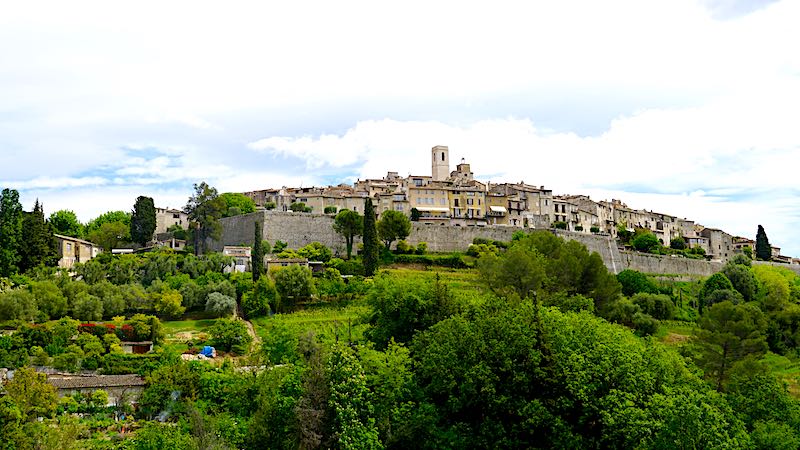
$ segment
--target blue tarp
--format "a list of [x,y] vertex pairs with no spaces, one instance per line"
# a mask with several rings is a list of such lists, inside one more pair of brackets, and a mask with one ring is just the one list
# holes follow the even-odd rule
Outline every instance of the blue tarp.
[[213,356],[214,351],[214,347],[208,346],[204,346],[200,353],[201,354],[209,358],[212,358]]

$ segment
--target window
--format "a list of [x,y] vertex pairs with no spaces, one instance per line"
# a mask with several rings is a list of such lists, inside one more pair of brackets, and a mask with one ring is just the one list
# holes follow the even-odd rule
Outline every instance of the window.
[[66,243],[66,247],[67,251],[68,252],[72,251],[72,244],[70,243]]
[[459,199],[454,199],[454,205],[455,207],[459,207]]
[[180,217],[179,214],[175,213],[174,215],[173,213],[173,218],[176,219],[178,219]]
[[445,154],[443,151],[441,154],[441,161],[445,161]]

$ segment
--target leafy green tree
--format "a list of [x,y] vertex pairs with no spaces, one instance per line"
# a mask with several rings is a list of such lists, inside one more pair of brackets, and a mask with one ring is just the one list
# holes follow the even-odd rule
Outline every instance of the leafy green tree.
[[413,222],[419,221],[421,217],[421,212],[416,208],[412,208],[410,212],[410,220]]
[[203,182],[194,185],[194,194],[190,197],[184,210],[189,216],[191,230],[194,241],[195,255],[206,253],[207,239],[219,239],[221,234],[222,227],[219,221],[226,209],[226,204],[224,200],[219,197],[216,189]]
[[20,320],[31,321],[35,319],[38,315],[37,303],[33,295],[26,289],[17,288],[12,290],[0,293],[0,320]]
[[342,235],[345,239],[347,255],[347,259],[350,259],[352,252],[354,237],[362,234],[364,222],[363,221],[363,217],[356,212],[348,209],[343,209],[335,217],[333,225],[335,232]]
[[85,321],[94,321],[101,320],[103,316],[103,303],[99,298],[86,292],[82,292],[77,295],[72,306],[72,312],[75,318]]
[[381,215],[381,219],[377,222],[376,226],[379,238],[383,242],[387,249],[390,249],[392,242],[405,239],[410,234],[411,228],[411,224],[408,218],[402,212],[391,210],[386,210]]
[[686,242],[684,238],[680,236],[673,238],[670,241],[670,248],[677,250],[683,250],[687,248],[687,246]]
[[631,245],[637,250],[643,252],[652,253],[661,247],[661,245],[658,239],[652,232],[646,231],[637,231],[635,236],[631,242]]
[[216,315],[218,317],[228,316],[231,315],[236,307],[236,299],[218,292],[212,292],[208,294],[206,304],[205,310]]
[[251,263],[252,279],[256,283],[264,272],[264,262],[265,252],[263,246],[262,233],[263,227],[260,222],[254,222],[254,242],[251,254]]
[[19,195],[16,190],[8,189],[3,189],[0,199],[0,276],[7,277],[17,273],[20,256],[18,252],[18,248],[21,243],[22,235],[22,207],[19,201]]
[[50,224],[46,222],[41,204],[37,200],[32,212],[23,213],[21,239],[18,252],[20,256],[19,269],[24,272],[39,266],[55,266],[58,260],[58,253],[57,242],[54,236]]
[[758,307],[751,304],[743,304],[735,305],[730,302],[723,302],[711,306],[701,318],[699,323],[700,327],[696,334],[696,338],[692,346],[695,362],[705,371],[706,377],[714,383],[717,390],[721,390],[728,377],[729,372],[733,364],[749,356],[756,357],[764,354],[768,348],[764,334],[767,326],[766,319]]
[[622,293],[629,297],[641,292],[655,294],[659,292],[657,285],[644,274],[635,270],[630,269],[626,269],[617,274],[617,279],[620,283],[622,287]]
[[89,221],[86,225],[87,236],[92,231],[98,230],[104,223],[122,222],[128,229],[127,233],[123,237],[125,241],[130,241],[130,237],[129,230],[131,219],[131,213],[123,211],[108,211]]
[[144,246],[153,239],[154,234],[156,227],[156,210],[152,197],[140,196],[135,201],[130,223],[130,234],[132,241]]
[[324,209],[324,214],[336,214],[338,209],[337,206],[326,206]]
[[46,280],[36,282],[31,285],[31,292],[36,300],[38,310],[45,314],[50,319],[57,319],[63,317],[67,312],[67,300],[57,285],[53,281]]
[[153,305],[157,314],[163,317],[173,320],[180,318],[184,314],[186,307],[182,306],[182,301],[183,299],[179,291],[172,289],[167,289],[167,290],[156,295],[153,300]]
[[215,347],[227,352],[230,351],[240,355],[246,354],[252,338],[251,338],[243,321],[236,319],[225,319],[224,318],[216,321],[209,331],[212,337],[212,343]]
[[77,238],[83,238],[85,234],[84,230],[84,226],[78,219],[75,213],[71,210],[60,210],[52,213],[49,217],[49,223],[52,225],[54,233]]
[[367,297],[367,301],[373,310],[366,320],[371,325],[366,334],[369,339],[375,343],[377,348],[382,349],[386,348],[392,340],[401,343],[410,343],[414,335],[457,313],[458,308],[446,284],[440,281],[437,274],[435,281],[421,284],[416,280],[405,281],[383,276],[377,278]]
[[161,321],[155,316],[140,314],[134,314],[127,322],[133,329],[134,333],[136,336],[136,340],[152,340],[155,345],[159,345],[164,340],[164,330]]
[[25,367],[17,370],[14,375],[13,379],[6,383],[5,388],[6,395],[10,398],[19,409],[23,421],[32,421],[39,417],[51,417],[55,414],[58,400],[55,387],[47,383],[46,375],[35,372],[32,368]]
[[332,257],[332,251],[327,247],[325,245],[318,242],[313,242],[297,250],[297,254],[301,257],[306,258],[310,261],[328,262]]
[[306,300],[311,298],[314,293],[314,284],[310,268],[295,265],[291,265],[279,269],[274,272],[273,277],[275,281],[275,286],[280,297],[280,306],[281,310],[292,307],[299,300]]
[[733,291],[734,289],[732,284],[728,278],[722,273],[715,273],[704,281],[699,297],[699,312],[702,314],[705,307],[710,306],[707,301],[712,293],[717,290],[726,290]]
[[273,281],[268,277],[261,277],[255,284],[252,292],[244,294],[242,298],[242,308],[244,313],[247,318],[255,318],[267,315],[270,311],[270,304],[277,310],[278,304],[278,294]]
[[235,215],[248,214],[256,211],[256,205],[252,198],[240,193],[222,193],[219,197],[225,204],[223,215],[222,217],[229,217]]
[[143,428],[137,431],[130,448],[137,450],[149,450],[153,449],[168,450],[183,450],[197,448],[191,436],[181,428],[155,422],[147,422]]
[[367,198],[365,201],[362,238],[363,244],[363,253],[362,260],[365,271],[365,275],[372,276],[375,272],[378,266],[379,250],[379,241],[376,226],[376,216],[371,198]]
[[88,232],[88,240],[98,245],[108,252],[115,248],[123,247],[128,242],[130,242],[130,225],[120,221],[115,221],[111,222],[105,222]]
[[375,422],[371,393],[367,387],[363,368],[351,349],[338,342],[333,349],[327,365],[327,370],[330,383],[330,405],[333,413],[334,425],[334,436],[338,448],[351,450],[370,449],[383,449]]
[[669,296],[661,294],[637,293],[631,299],[633,303],[641,308],[642,312],[658,320],[672,320],[675,313],[675,306]]
[[758,225],[756,240],[755,255],[758,260],[766,261],[770,261],[772,258],[772,250],[768,238],[764,229],[761,225]]
[[722,273],[728,278],[731,283],[733,288],[741,294],[745,302],[747,302],[755,300],[757,284],[755,277],[751,269],[747,266],[739,264],[733,264],[729,263],[723,268]]

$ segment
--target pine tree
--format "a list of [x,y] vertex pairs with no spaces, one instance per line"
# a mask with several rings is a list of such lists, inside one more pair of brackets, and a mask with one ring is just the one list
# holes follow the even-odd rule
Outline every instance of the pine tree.
[[251,256],[251,266],[253,281],[257,283],[264,270],[264,252],[262,244],[261,226],[261,222],[254,222],[254,241]]
[[219,219],[221,218],[226,207],[225,201],[218,196],[218,191],[204,182],[194,185],[195,194],[190,197],[184,209],[189,217],[192,236],[194,243],[196,256],[205,252],[207,244],[207,239],[220,239],[222,229]]
[[149,197],[139,196],[136,200],[133,211],[130,224],[130,234],[133,241],[143,246],[152,239],[156,228],[156,212],[153,199]]
[[764,229],[762,225],[758,225],[758,229],[756,237],[756,247],[755,249],[756,257],[758,260],[771,261],[771,247],[768,239]]
[[57,264],[57,242],[54,236],[52,228],[45,220],[42,206],[37,198],[33,211],[24,213],[22,221],[22,238],[18,245],[18,250],[20,257],[19,270],[24,272],[36,267],[43,265],[51,266]]
[[377,268],[379,253],[379,243],[376,226],[376,219],[373,204],[371,198],[367,198],[365,202],[363,226],[363,255],[362,259],[366,276],[372,276]]
[[0,199],[0,276],[7,277],[17,272],[19,260],[18,247],[21,237],[22,215],[22,207],[19,201],[19,195],[17,191],[12,189],[3,189]]

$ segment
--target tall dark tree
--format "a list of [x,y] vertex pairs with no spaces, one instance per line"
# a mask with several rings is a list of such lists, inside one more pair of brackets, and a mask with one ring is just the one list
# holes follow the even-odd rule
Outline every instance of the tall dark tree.
[[19,195],[17,191],[12,189],[3,189],[0,199],[0,276],[7,277],[17,272],[19,260],[18,247],[21,237],[22,215],[22,207],[19,201]]
[[376,225],[376,217],[373,204],[371,198],[367,198],[365,201],[363,225],[363,254],[362,259],[366,275],[369,276],[373,275],[378,265],[379,249],[380,241],[379,243]]
[[758,225],[758,228],[756,238],[756,248],[755,250],[757,260],[771,261],[771,247],[768,239],[764,229],[762,225]]
[[189,199],[184,209],[189,217],[195,253],[197,255],[205,253],[208,238],[215,239],[220,239],[222,226],[219,222],[226,208],[226,204],[218,195],[217,190],[206,183],[194,184],[194,193]]
[[22,223],[22,239],[18,246],[19,250],[20,260],[19,269],[23,272],[35,267],[43,265],[51,266],[57,264],[57,243],[51,226],[45,219],[42,207],[37,198],[33,211],[24,213]]
[[143,246],[153,239],[153,234],[156,228],[156,212],[153,199],[151,197],[139,196],[135,202],[130,225],[130,234],[133,241]]
[[264,249],[262,243],[262,224],[259,222],[254,222],[254,241],[251,256],[251,266],[253,281],[255,282],[259,280],[264,271]]
[[344,209],[335,216],[333,225],[334,231],[340,234],[345,238],[346,244],[347,259],[350,259],[352,252],[354,237],[362,234],[363,228],[363,217],[361,216],[355,211],[348,209]]

